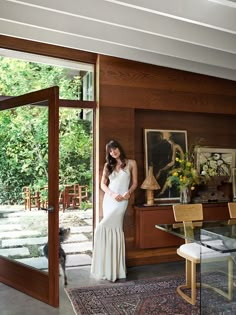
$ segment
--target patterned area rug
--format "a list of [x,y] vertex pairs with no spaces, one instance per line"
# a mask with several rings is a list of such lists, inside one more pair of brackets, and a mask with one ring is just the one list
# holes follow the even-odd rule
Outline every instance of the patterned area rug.
[[99,315],[103,314],[110,315],[145,315],[153,314],[166,315],[200,315],[199,302],[194,306],[191,305],[183,300],[176,292],[177,286],[184,283],[184,276],[166,277],[161,277],[148,279],[123,282],[106,285],[102,285],[91,287],[85,287],[70,289],[65,289],[73,306],[74,310],[77,315]]

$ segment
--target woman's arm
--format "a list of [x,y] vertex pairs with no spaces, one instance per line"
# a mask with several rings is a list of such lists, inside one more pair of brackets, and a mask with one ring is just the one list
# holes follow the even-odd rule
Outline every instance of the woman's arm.
[[105,164],[104,167],[102,176],[101,181],[101,188],[104,192],[108,194],[113,198],[118,201],[122,201],[124,199],[121,195],[114,192],[109,189],[108,185],[109,181],[107,168],[107,164]]
[[112,192],[108,187],[108,184],[109,180],[108,175],[107,164],[105,164],[103,170],[101,181],[101,188],[104,192],[110,194],[111,196]]
[[127,192],[123,194],[124,199],[129,199],[131,195],[135,190],[137,188],[138,182],[138,177],[137,164],[135,160],[131,160],[129,161],[130,165],[131,178],[131,182],[132,184]]
[[132,183],[131,187],[129,189],[130,194],[132,194],[135,190],[137,188],[138,182],[138,177],[137,164],[135,160],[131,160],[131,165]]
[[184,153],[180,145],[176,144],[173,144],[172,147],[172,156],[171,161],[162,168],[160,169],[156,175],[156,179],[159,179],[160,176],[162,171],[164,171],[170,169],[171,167],[175,165],[177,153],[179,150],[180,156],[180,158],[183,159],[184,157]]

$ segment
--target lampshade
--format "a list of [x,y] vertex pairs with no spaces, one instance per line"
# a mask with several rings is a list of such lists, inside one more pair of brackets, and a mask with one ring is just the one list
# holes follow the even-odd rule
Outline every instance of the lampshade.
[[148,174],[146,178],[142,184],[141,187],[143,189],[152,190],[156,190],[160,189],[160,187],[153,174],[153,167],[151,166],[149,166]]
[[160,189],[160,187],[153,174],[153,168],[154,167],[150,166],[148,172],[148,174],[146,178],[142,184],[141,187],[142,189],[146,189],[146,203],[148,206],[152,206],[154,203],[154,192],[152,191]]

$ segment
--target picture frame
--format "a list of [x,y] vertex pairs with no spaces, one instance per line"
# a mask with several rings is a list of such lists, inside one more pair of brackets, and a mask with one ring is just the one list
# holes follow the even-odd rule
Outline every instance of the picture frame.
[[236,151],[235,149],[206,147],[199,147],[195,149],[196,168],[201,175],[204,171],[208,176],[212,177],[215,176],[223,176],[231,178],[232,174],[232,169],[235,168],[235,155]]
[[232,181],[233,195],[233,201],[236,201],[236,168],[234,168],[236,167],[232,168]]
[[147,177],[149,167],[152,166],[153,168],[153,174],[157,181],[160,186],[160,189],[154,191],[154,199],[155,203],[162,203],[170,204],[179,202],[180,197],[180,193],[176,186],[168,187],[166,184],[166,180],[172,168],[174,168],[176,164],[175,158],[187,152],[187,130],[175,130],[153,129],[144,129],[144,142],[145,160],[144,158],[145,171]]

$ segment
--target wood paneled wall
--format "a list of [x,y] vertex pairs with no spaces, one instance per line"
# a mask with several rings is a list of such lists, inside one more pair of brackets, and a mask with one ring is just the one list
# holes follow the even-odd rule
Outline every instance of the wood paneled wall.
[[196,112],[207,113],[212,113],[235,114],[236,110],[235,106],[236,88],[236,82],[188,72],[145,64],[112,57],[100,56],[100,105],[103,107],[114,107],[147,109]]
[[[99,160],[99,175],[100,179],[104,162],[105,146],[106,142],[113,138],[121,142],[126,152],[128,157],[136,159],[139,171],[138,179],[140,186],[145,177],[144,168],[144,154],[143,129],[156,129],[187,130],[189,146],[197,143],[201,139],[201,145],[231,148],[236,148],[236,103],[236,82],[188,72],[150,65],[108,56],[99,56],[99,106],[100,110],[99,125],[99,145],[100,149]],[[138,188],[129,204],[124,223],[128,261],[128,265],[135,265],[135,258],[140,259],[140,255],[144,257],[143,262],[148,261],[148,256],[157,254],[152,251],[141,251],[135,247],[135,214],[133,206],[144,202],[145,192]],[[100,190],[100,216],[102,216],[101,202],[103,194]]]
[[[210,146],[222,148],[236,148],[236,115],[211,114],[180,112],[153,110],[135,110],[135,157],[137,161],[139,170],[139,183],[141,183],[145,177],[144,160],[145,157],[144,152],[144,148],[143,129],[159,129],[182,130],[187,130],[187,141],[189,149],[194,145],[198,144],[206,146]],[[144,195],[143,190],[137,188],[136,195],[136,204],[140,204],[144,202]]]

